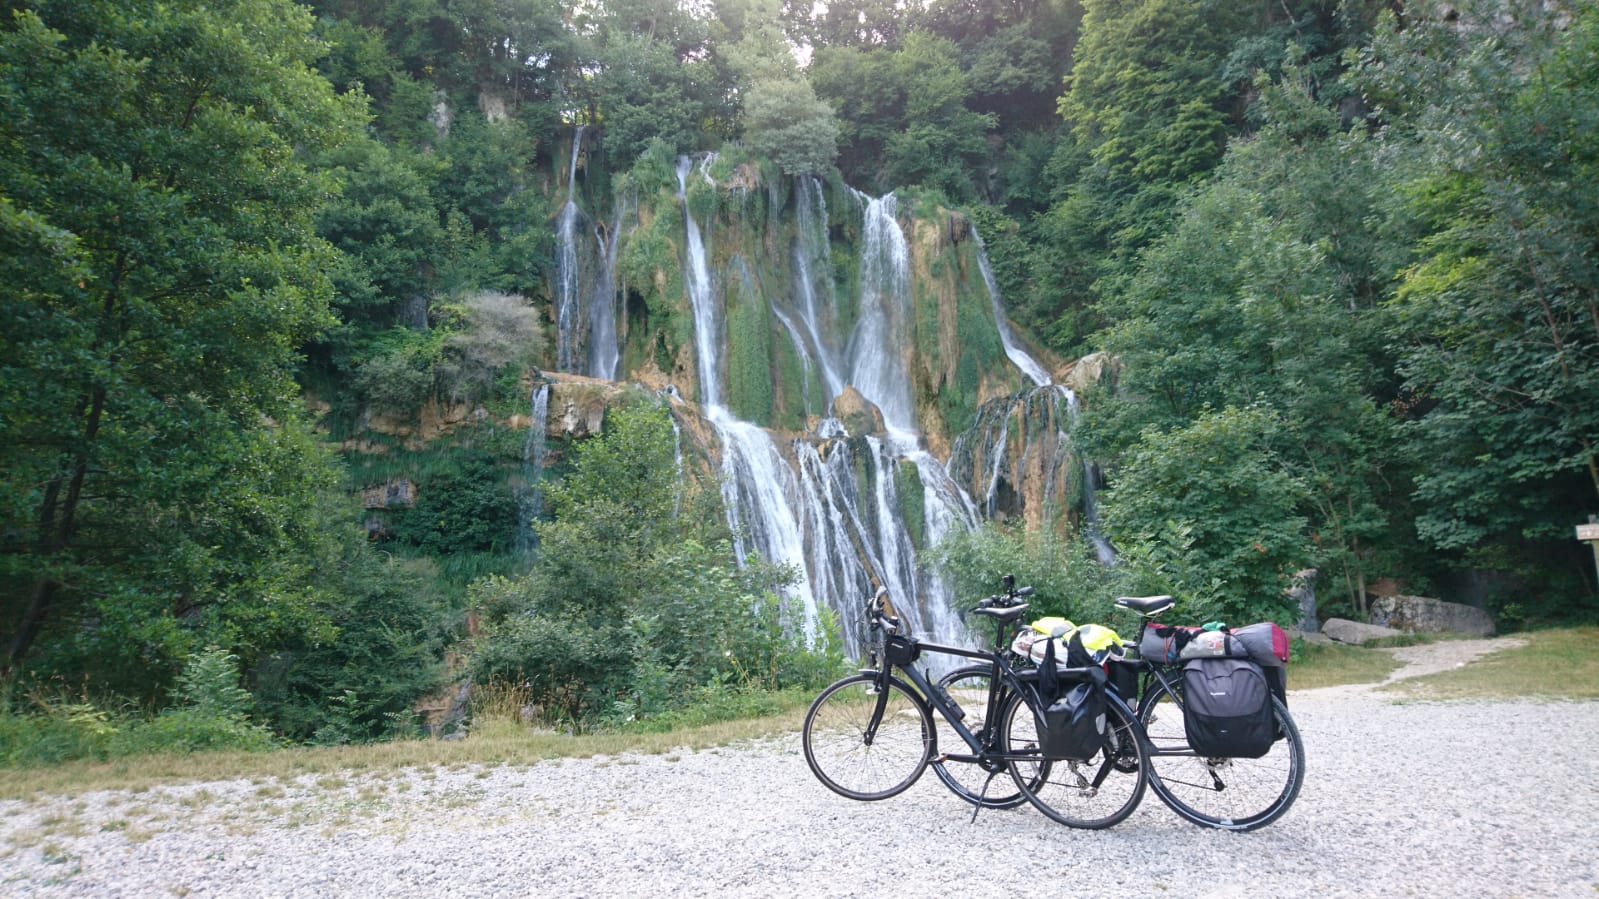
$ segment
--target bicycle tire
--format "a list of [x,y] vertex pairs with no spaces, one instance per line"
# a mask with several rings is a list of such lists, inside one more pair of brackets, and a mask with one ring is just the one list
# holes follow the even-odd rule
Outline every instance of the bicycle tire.
[[[1304,751],[1300,734],[1284,703],[1272,696],[1280,737],[1267,755],[1259,759],[1201,758],[1188,749],[1181,700],[1165,682],[1155,679],[1140,707],[1140,718],[1150,742],[1150,785],[1163,802],[1184,819],[1201,826],[1244,832],[1264,827],[1283,816],[1295,802],[1304,780]],[[1177,695],[1181,693],[1181,684],[1174,684]]]
[[[940,761],[936,757],[931,763],[932,771],[946,787],[966,802],[985,809],[1011,809],[1026,803],[1026,796],[1014,788],[1005,763],[999,760],[991,763],[950,760]],[[936,682],[967,714],[961,722],[976,736],[998,752],[1000,743],[997,733],[985,732],[992,668],[989,664],[955,669]],[[969,748],[958,734],[937,715],[938,744],[943,750],[969,754]]]
[[[1144,738],[1134,712],[1113,695],[1107,697],[1105,745],[1087,761],[1013,759],[1010,763],[1012,778],[1021,793],[1040,811],[1054,821],[1074,828],[1095,829],[1108,828],[1126,819],[1142,801],[1148,781]],[[1008,744],[1007,754],[1038,754],[1035,709],[1020,696],[1014,696],[1005,711],[1005,735],[1031,733],[1030,738]]]
[[882,800],[903,792],[917,781],[928,765],[937,744],[931,715],[918,693],[897,678],[888,679],[886,705],[870,742],[866,738],[879,698],[877,691],[878,675],[865,673],[841,679],[823,690],[807,711],[802,729],[802,744],[807,763],[814,775],[831,790],[848,798],[863,801]]

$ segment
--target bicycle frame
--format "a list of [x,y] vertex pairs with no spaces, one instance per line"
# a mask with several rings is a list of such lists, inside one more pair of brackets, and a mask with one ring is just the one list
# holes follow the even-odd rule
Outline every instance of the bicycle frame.
[[[934,685],[928,675],[914,665],[899,665],[885,664],[882,669],[886,678],[889,672],[898,669],[922,696],[942,717],[971,750],[971,755],[950,754],[941,750],[942,757],[949,760],[974,762],[979,760],[986,751],[981,740],[966,726],[956,703]],[[998,653],[940,644],[923,642],[918,644],[921,651],[985,661],[991,664],[990,686],[984,721],[997,722],[1005,690],[1021,690],[1022,683],[1014,668]]]

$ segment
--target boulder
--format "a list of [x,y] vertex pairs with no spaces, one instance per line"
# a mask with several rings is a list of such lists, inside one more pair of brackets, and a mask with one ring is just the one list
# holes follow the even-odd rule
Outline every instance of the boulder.
[[1107,353],[1096,352],[1082,357],[1071,364],[1069,370],[1058,380],[1080,395],[1097,386],[1114,386],[1120,365],[1119,360]]
[[1405,631],[1424,633],[1457,633],[1480,637],[1492,636],[1495,631],[1494,621],[1485,610],[1471,606],[1427,597],[1396,595],[1377,599],[1372,606],[1370,615],[1371,623]]
[[849,435],[856,437],[883,433],[886,429],[882,413],[879,408],[868,400],[852,386],[846,386],[834,400],[832,407],[832,416],[841,422]]
[[1386,637],[1401,636],[1405,632],[1382,626],[1362,623],[1340,618],[1331,618],[1322,624],[1321,632],[1331,640],[1342,643],[1357,645]]

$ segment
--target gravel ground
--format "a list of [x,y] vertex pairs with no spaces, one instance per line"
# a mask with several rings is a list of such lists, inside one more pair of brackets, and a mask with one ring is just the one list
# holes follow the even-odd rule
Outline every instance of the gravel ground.
[[1592,749],[1599,734],[1599,703],[1397,703],[1364,689],[1334,688],[1289,695],[1307,747],[1307,778],[1299,801],[1283,819],[1250,835],[1206,830],[1180,821],[1150,792],[1132,817],[1108,831],[1076,831],[1053,824],[1029,807],[977,816],[929,774],[907,793],[880,803],[855,803],[830,793],[809,774],[796,735],[734,747],[660,755],[553,761],[528,767],[469,767],[263,782],[232,781],[0,803],[0,896],[81,897],[206,896],[229,897],[582,896],[742,896],[995,895],[1237,897],[1454,896],[1599,897],[1599,764]]

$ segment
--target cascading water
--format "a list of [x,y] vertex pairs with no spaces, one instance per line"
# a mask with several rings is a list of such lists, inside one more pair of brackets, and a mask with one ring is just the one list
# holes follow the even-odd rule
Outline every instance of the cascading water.
[[557,322],[557,369],[564,372],[574,371],[579,340],[578,325],[581,316],[580,283],[580,268],[577,227],[582,214],[576,202],[575,182],[584,126],[575,127],[567,185],[567,200],[560,210],[557,221],[557,248],[554,304]]
[[687,250],[683,273],[695,324],[695,344],[700,404],[708,409],[721,407],[718,368],[719,349],[721,340],[719,317],[702,233],[689,205],[686,178],[693,165],[691,157],[683,156],[677,162],[678,195],[684,210]]
[[1003,310],[999,287],[986,252],[986,246],[973,225],[972,232],[978,248],[978,260],[979,268],[990,297],[996,325],[1006,355],[1037,387],[1052,384],[1052,379],[1046,370],[1017,343]]
[[[1082,462],[1084,471],[1083,484],[1083,497],[1085,532],[1095,549],[1097,557],[1101,564],[1112,567],[1117,561],[1116,551],[1100,529],[1097,511],[1096,486],[1096,474],[1093,464],[1085,458]],[[1059,388],[1065,396],[1070,419],[1074,424],[1081,411],[1075,393],[1063,386]]]
[[[793,504],[800,498],[797,480],[765,430],[737,419],[722,406],[719,377],[720,319],[704,238],[688,201],[687,176],[693,165],[691,158],[680,157],[677,164],[678,195],[684,209],[686,241],[684,279],[695,321],[695,340],[701,404],[722,445],[723,496],[739,560],[743,564],[753,553],[772,563],[792,565],[805,571],[804,543]],[[800,602],[805,612],[807,639],[815,640],[819,613],[809,579],[803,578],[791,589],[793,598]],[[709,161],[701,164],[700,173],[710,182]]]
[[[827,401],[842,392],[844,386],[839,364],[823,334],[832,332],[834,315],[830,253],[827,237],[827,211],[820,183],[815,177],[807,176],[796,180],[796,214],[798,221],[798,234],[793,251],[795,290],[802,317],[815,352],[815,358],[822,371]],[[822,304],[818,304],[818,279],[822,288]]]
[[877,199],[857,194],[864,207],[863,238],[860,279],[860,316],[851,335],[848,350],[850,382],[862,395],[879,407],[890,430],[908,436],[916,433],[915,413],[902,354],[909,343],[909,247],[896,219],[897,203],[893,193]]
[[596,239],[602,255],[600,269],[591,301],[589,316],[589,376],[615,381],[620,358],[620,350],[616,319],[616,284],[615,280],[617,241],[621,229],[622,211],[618,209],[615,221],[607,233],[596,226]]
[[546,438],[550,384],[538,384],[533,388],[530,400],[530,425],[524,445],[520,487],[517,492],[519,523],[517,538],[518,552],[525,556],[537,549],[538,539],[534,525],[543,512],[543,494],[542,481],[546,450]]
[[[1009,359],[1036,385],[1033,390],[986,405],[974,426],[955,440],[949,468],[971,473],[980,464],[986,472],[986,483],[972,483],[973,491],[983,493],[986,515],[992,519],[998,510],[1002,485],[1020,485],[1029,474],[1041,478],[1045,506],[1036,517],[1046,520],[1055,513],[1049,506],[1064,485],[1062,468],[1070,453],[1069,425],[1077,420],[1080,410],[1076,394],[1066,386],[1054,384],[1046,369],[1017,344],[1004,313],[1000,292],[981,237],[974,228],[972,233],[978,246],[978,265],[989,295],[1002,345]],[[1115,551],[1099,529],[1095,496],[1095,474],[1092,462],[1082,459],[1083,528],[1101,564],[1115,564]],[[1010,459],[1010,419],[1019,412],[1022,422],[1023,445],[1009,472],[1004,467]],[[1052,447],[1035,448],[1035,434],[1050,433]],[[1052,427],[1034,427],[1035,421]]]

